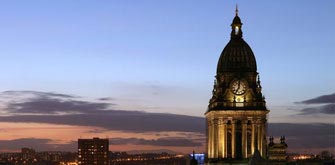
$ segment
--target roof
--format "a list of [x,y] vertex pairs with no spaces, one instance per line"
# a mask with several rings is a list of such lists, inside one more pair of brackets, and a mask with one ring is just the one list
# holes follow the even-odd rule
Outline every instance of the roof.
[[243,72],[247,71],[252,72],[256,72],[257,70],[256,60],[252,50],[248,44],[241,38],[237,39],[238,38],[232,38],[223,50],[220,56],[217,68],[217,73],[219,73],[229,71],[243,71]]
[[223,50],[220,56],[217,68],[217,74],[224,72],[257,72],[257,69],[256,60],[253,52],[249,45],[246,43],[242,37],[242,33],[243,34],[241,29],[242,25],[241,21],[238,15],[236,14],[234,18],[231,26],[232,26],[231,38],[230,40]]

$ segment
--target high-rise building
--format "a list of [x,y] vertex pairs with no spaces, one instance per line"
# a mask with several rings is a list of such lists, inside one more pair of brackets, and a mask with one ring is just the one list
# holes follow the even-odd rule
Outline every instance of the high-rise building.
[[108,165],[109,163],[109,155],[108,157],[109,151],[109,140],[107,139],[94,138],[92,139],[78,139],[78,164],[83,165]]
[[267,115],[269,111],[266,107],[265,99],[262,93],[262,89],[259,75],[257,71],[256,59],[252,50],[248,44],[244,40],[242,34],[242,22],[238,15],[238,11],[236,7],[236,14],[231,25],[232,30],[230,40],[221,53],[218,63],[216,76],[212,93],[212,97],[209,102],[208,109],[206,113],[207,131],[207,157],[210,162],[214,162],[228,160],[240,160],[250,158],[256,150],[262,157],[266,157],[266,137]]

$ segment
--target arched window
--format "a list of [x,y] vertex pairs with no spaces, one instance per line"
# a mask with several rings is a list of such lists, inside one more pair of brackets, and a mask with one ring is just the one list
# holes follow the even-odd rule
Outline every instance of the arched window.
[[239,27],[237,26],[235,26],[235,35],[238,35],[239,31]]

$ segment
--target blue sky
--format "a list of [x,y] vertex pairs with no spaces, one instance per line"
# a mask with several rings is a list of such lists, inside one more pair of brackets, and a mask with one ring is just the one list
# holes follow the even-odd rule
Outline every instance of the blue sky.
[[268,105],[272,109],[283,109],[286,113],[286,106],[296,105],[292,103],[335,92],[334,62],[335,58],[335,34],[333,30],[335,11],[335,3],[331,0],[319,2],[311,0],[283,1],[261,1],[253,2],[244,0],[234,1],[215,0],[211,1],[177,0],[162,1],[148,0],[136,1],[132,0],[112,1],[68,1],[64,0],[52,1],[32,0],[34,1],[2,1],[0,7],[0,51],[1,91],[12,90],[26,90],[56,92],[77,95],[89,100],[102,97],[111,97],[120,109],[175,113],[202,116],[205,111],[211,93],[217,62],[220,54],[230,37],[230,24],[234,16],[235,4],[239,3],[239,11],[243,24],[244,38],[252,48],[256,57],[260,75]]
[[111,150],[135,150],[139,148],[146,150],[167,149],[188,154],[193,150],[205,152],[205,133],[204,116],[211,94],[217,63],[221,52],[230,39],[231,22],[235,14],[235,4],[239,4],[239,15],[243,23],[244,38],[254,51],[269,111],[269,134],[278,137],[286,134],[290,152],[317,153],[322,150],[329,150],[335,153],[335,146],[330,144],[334,138],[333,130],[335,105],[335,66],[335,33],[333,29],[335,25],[335,1],[331,0],[316,1],[312,0],[249,1],[245,0],[232,1],[224,0],[201,1],[197,0],[83,0],[79,1],[59,0],[50,1],[40,0],[19,1],[15,0],[0,1],[0,133],[1,152],[16,151],[23,147],[33,147],[39,150],[67,150],[76,151],[76,138],[110,137]]

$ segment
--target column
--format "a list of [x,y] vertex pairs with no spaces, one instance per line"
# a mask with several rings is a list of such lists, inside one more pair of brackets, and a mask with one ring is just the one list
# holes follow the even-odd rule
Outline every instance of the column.
[[218,156],[219,158],[223,158],[224,157],[223,153],[225,152],[223,152],[224,146],[223,148],[224,141],[223,132],[224,134],[223,127],[223,120],[221,117],[218,122],[218,138],[219,142],[218,151]]
[[261,156],[264,157],[266,153],[265,149],[267,144],[266,143],[266,138],[265,123],[267,121],[263,121],[262,119],[261,130],[262,134],[261,135]]
[[257,128],[257,135],[258,133],[257,137],[257,141],[258,145],[257,143],[258,150],[262,156],[262,154],[261,151],[262,153],[261,143],[262,135],[261,126],[261,125],[258,121]]
[[242,123],[242,154],[243,158],[247,158],[247,120],[243,120]]
[[211,144],[212,140],[211,133],[211,122],[208,118],[207,121],[207,145],[208,149],[207,150],[208,154],[208,158],[212,158],[212,148]]
[[232,143],[232,158],[235,158],[236,157],[235,150],[236,152],[235,146],[236,148],[236,123],[234,122],[237,122],[232,120],[231,124],[232,122],[232,137],[231,141],[232,139],[231,145]]
[[218,158],[218,147],[219,149],[218,145],[219,141],[218,136],[218,119],[214,119],[214,126],[213,124],[214,128],[213,126],[214,130],[213,128],[214,134],[214,139],[213,137],[214,144],[213,142],[214,147],[213,145],[214,150],[213,155],[214,158]]
[[215,148],[214,143],[215,139],[215,135],[214,131],[215,133],[214,126],[214,121],[212,118],[211,123],[211,156],[212,154],[211,158],[214,158],[214,152]]
[[223,151],[223,157],[226,158],[227,158],[227,121],[225,120],[223,124],[223,149],[224,153]]
[[256,125],[254,120],[252,120],[252,130],[251,145],[251,151],[253,155],[254,153],[255,149],[256,145],[255,147],[255,142],[256,138],[255,140],[256,136]]

